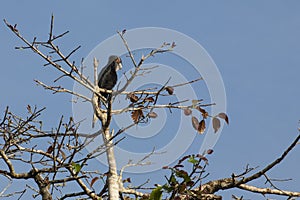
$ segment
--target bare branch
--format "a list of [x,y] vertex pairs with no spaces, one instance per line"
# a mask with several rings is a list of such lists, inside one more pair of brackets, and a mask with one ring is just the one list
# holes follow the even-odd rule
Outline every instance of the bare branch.
[[300,197],[300,192],[295,192],[283,190],[275,189],[265,188],[261,188],[253,186],[251,186],[246,184],[242,184],[238,186],[237,187],[243,190],[246,190],[254,193],[258,193],[263,195],[267,194],[271,194],[284,196],[295,197]]

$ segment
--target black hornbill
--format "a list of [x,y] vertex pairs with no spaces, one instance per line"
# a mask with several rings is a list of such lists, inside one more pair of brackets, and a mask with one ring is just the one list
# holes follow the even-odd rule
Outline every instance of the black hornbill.
[[[116,85],[117,81],[117,74],[116,72],[122,68],[122,62],[121,58],[115,55],[113,55],[109,57],[108,62],[105,67],[101,70],[98,76],[98,85],[101,89],[102,88],[109,90],[113,90],[111,89]],[[109,93],[101,92],[101,95],[105,97],[106,98],[108,97]]]
[[[105,67],[101,70],[98,76],[98,86],[105,89],[110,90],[116,85],[117,81],[117,74],[116,72],[122,68],[122,62],[120,57],[113,55],[109,57],[108,62]],[[94,128],[95,122],[98,120],[94,112],[92,124],[93,129]],[[104,92],[100,92],[103,97],[107,98],[109,95],[111,98],[111,94]],[[99,106],[100,104],[100,98],[99,100]]]

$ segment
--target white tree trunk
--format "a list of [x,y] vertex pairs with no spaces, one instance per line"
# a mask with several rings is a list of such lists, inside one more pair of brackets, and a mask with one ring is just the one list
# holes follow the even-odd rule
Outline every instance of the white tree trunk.
[[114,148],[113,141],[111,141],[107,142],[111,136],[110,135],[109,127],[107,127],[103,135],[105,143],[106,142],[106,151],[107,159],[109,167],[108,182],[108,187],[109,199],[112,200],[118,200],[119,198],[119,187],[117,170],[116,161],[114,154]]

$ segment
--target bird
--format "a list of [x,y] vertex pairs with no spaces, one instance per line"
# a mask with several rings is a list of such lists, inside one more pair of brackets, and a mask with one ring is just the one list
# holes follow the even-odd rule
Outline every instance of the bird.
[[[118,77],[117,76],[117,71],[121,69],[122,69],[122,62],[121,58],[115,55],[111,55],[108,60],[108,62],[102,69],[98,75],[98,85],[101,89],[102,88],[109,90],[112,90],[115,85],[116,85]],[[94,112],[93,116],[92,127],[93,129],[97,120],[98,120],[96,114]],[[104,92],[100,92],[101,95],[107,99],[112,96],[110,95],[112,94]],[[100,105],[100,98],[98,104]]]
[[[122,69],[122,62],[121,58],[115,55],[111,55],[108,60],[108,63],[103,67],[98,76],[98,85],[101,89],[102,88],[109,90],[112,90],[115,85],[116,85],[118,77],[117,76],[117,71],[121,69]],[[104,92],[103,92],[100,92],[101,95],[107,99],[108,96],[112,94]]]

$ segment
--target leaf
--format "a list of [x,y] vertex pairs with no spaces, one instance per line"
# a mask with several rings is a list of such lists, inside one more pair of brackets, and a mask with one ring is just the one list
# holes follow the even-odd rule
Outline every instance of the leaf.
[[190,157],[191,156],[187,155],[183,157],[178,161],[179,165],[181,163]]
[[207,152],[207,154],[212,154],[213,153],[213,149],[208,149]]
[[174,92],[174,88],[170,86],[168,86],[164,89],[169,93],[167,94],[172,95]]
[[151,118],[156,118],[158,116],[157,113],[153,112],[149,112],[151,113],[148,113],[148,116]]
[[172,172],[170,179],[169,177],[169,181],[172,186],[173,185],[177,184],[178,182],[176,179],[176,178]]
[[196,160],[194,156],[190,156],[188,160],[187,161],[195,165],[199,162],[198,161],[197,158]]
[[73,162],[71,163],[73,164],[71,164],[73,168],[74,173],[76,173],[76,174],[80,172],[81,168],[81,165],[77,163]]
[[131,180],[129,176],[128,178],[123,180],[122,182],[124,183],[129,182],[127,183],[131,183]]
[[196,108],[200,113],[201,111],[201,113],[204,119],[205,117],[205,120],[208,116],[208,112],[204,109],[203,109],[199,106],[196,107]]
[[218,118],[214,117],[212,120],[213,130],[214,128],[214,133],[216,133],[219,129],[221,125],[220,124],[220,120]]
[[171,48],[172,48],[176,47],[176,43],[174,42],[172,42]]
[[177,170],[175,174],[177,177],[183,178],[186,183],[190,181],[191,181],[191,180],[187,172],[183,170]]
[[28,113],[32,114],[32,110],[30,105],[27,105],[27,107]]
[[209,116],[208,112],[206,112],[202,114],[203,118],[205,119]]
[[227,124],[229,124],[229,119],[227,115],[228,114],[223,113],[219,113],[217,116],[222,119],[224,119]]
[[193,116],[192,117],[192,124],[194,129],[198,131],[199,122],[197,118]]
[[150,198],[148,199],[153,200],[161,200],[162,198],[162,186],[157,186],[159,187],[154,188],[151,193],[150,196]]
[[91,182],[90,184],[91,188],[98,179],[99,181],[99,177],[94,177]]
[[192,110],[188,108],[185,108],[184,110],[184,114],[187,116],[191,115],[192,114]]
[[162,187],[164,191],[166,191],[168,193],[172,192],[174,190],[174,186],[173,188],[172,186],[168,184],[164,184]]
[[132,103],[133,103],[137,102],[139,98],[135,95],[135,94],[131,93],[127,95],[127,99],[128,97]]
[[54,148],[54,147],[53,143],[51,146],[49,146],[46,153],[50,153],[49,154],[53,152]]
[[198,154],[195,156],[206,162],[207,165],[208,163],[208,159],[204,156],[200,154]]
[[179,185],[178,188],[178,193],[183,193],[186,189],[186,182],[187,184],[186,180],[185,183]]
[[198,132],[201,134],[203,134],[206,128],[205,121],[206,120],[202,119],[199,124],[198,128]]
[[154,102],[154,98],[152,97],[147,97],[145,100],[145,102]]
[[140,119],[144,117],[142,110],[134,110],[133,112],[132,110],[131,116],[134,122],[137,123],[138,123]]
[[173,167],[173,168],[177,169],[178,168],[183,168],[184,166],[185,165],[178,164]]

